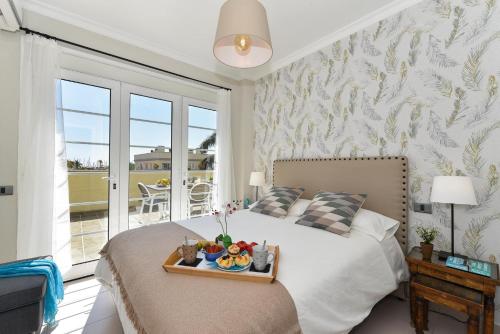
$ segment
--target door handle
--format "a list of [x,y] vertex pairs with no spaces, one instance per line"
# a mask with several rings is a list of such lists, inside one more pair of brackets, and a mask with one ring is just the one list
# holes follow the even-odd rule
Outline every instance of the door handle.
[[105,176],[101,177],[101,179],[111,181],[115,181],[118,179],[113,175],[109,175],[111,176]]

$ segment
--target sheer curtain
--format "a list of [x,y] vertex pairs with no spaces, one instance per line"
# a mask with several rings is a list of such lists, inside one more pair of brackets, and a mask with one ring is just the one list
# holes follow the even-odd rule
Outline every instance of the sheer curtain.
[[52,254],[63,273],[71,267],[71,242],[67,178],[62,112],[56,108],[60,99],[56,85],[59,68],[59,48],[55,41],[32,35],[24,35],[21,42],[21,60],[18,165],[18,214],[17,257],[22,258]]
[[217,161],[216,177],[217,191],[216,205],[219,209],[226,203],[234,199],[235,192],[235,188],[233,164],[231,125],[231,92],[224,89],[218,90],[217,105],[217,153],[216,157]]

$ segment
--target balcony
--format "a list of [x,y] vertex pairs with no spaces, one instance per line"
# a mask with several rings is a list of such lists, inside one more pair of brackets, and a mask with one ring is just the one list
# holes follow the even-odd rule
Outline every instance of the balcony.
[[[108,183],[102,178],[108,175],[107,171],[90,171],[72,171],[68,173],[70,208],[70,220],[72,239],[72,263],[75,264],[95,260],[100,257],[99,252],[108,239]],[[140,215],[140,207],[142,202],[141,194],[137,185],[140,181],[145,184],[155,184],[159,179],[166,178],[170,179],[170,170],[154,170],[150,171],[130,171],[129,182],[129,230],[145,225],[169,221],[169,216],[163,217],[156,206],[150,214],[147,209]],[[203,182],[210,182],[213,176],[213,170],[192,170],[187,177],[194,178]],[[192,215],[198,215],[202,213],[194,211]]]

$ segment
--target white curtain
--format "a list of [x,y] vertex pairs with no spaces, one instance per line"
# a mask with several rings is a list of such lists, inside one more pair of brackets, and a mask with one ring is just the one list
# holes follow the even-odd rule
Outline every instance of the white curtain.
[[56,108],[60,99],[56,85],[59,69],[59,48],[55,41],[32,35],[24,35],[21,42],[20,110],[19,117],[18,172],[18,214],[17,257],[22,258],[51,254],[63,273],[71,267],[71,243],[67,178],[62,112]]
[[216,176],[215,180],[217,185],[216,207],[220,208],[228,202],[234,199],[235,189],[232,147],[231,124],[231,92],[224,89],[218,90],[217,105],[217,128],[216,143],[217,147],[216,164]]

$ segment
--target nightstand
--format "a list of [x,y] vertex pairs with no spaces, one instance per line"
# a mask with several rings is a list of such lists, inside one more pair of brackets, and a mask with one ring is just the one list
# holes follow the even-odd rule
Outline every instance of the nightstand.
[[411,317],[417,334],[423,334],[424,330],[428,330],[428,303],[431,302],[449,307],[457,311],[467,314],[469,318],[467,324],[468,334],[474,334],[479,333],[481,313],[484,315],[483,330],[484,334],[494,334],[494,314],[495,310],[494,303],[496,286],[500,285],[498,264],[492,264],[493,274],[491,278],[447,267],[444,261],[438,260],[438,253],[434,252],[430,262],[422,260],[422,255],[419,247],[414,247],[406,258],[411,273],[410,284],[410,307]]

